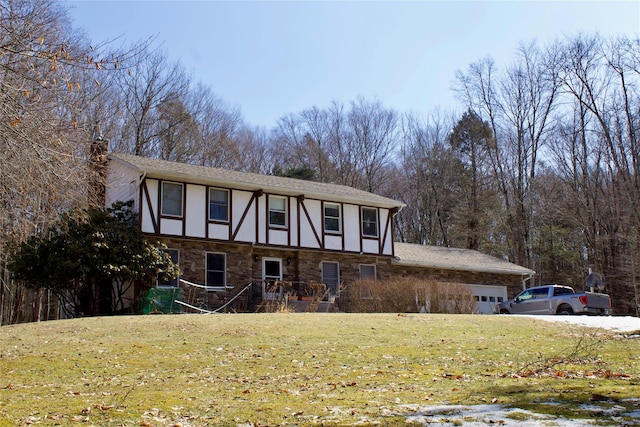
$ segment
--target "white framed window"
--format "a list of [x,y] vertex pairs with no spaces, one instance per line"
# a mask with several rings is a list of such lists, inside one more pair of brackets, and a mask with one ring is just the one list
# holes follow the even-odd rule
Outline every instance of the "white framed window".
[[269,196],[268,202],[269,204],[269,225],[282,228],[286,228],[287,224],[287,198],[279,196]]
[[330,262],[324,261],[321,263],[322,273],[322,282],[326,285],[329,292],[329,296],[336,296],[339,292],[339,284],[340,280],[339,275],[339,262]]
[[183,217],[183,192],[184,188],[182,183],[164,182],[162,184],[161,211],[162,215],[178,217]]
[[227,222],[229,218],[229,191],[224,189],[210,188],[209,191],[209,220]]
[[378,237],[378,213],[377,209],[373,208],[361,207],[362,228],[362,232],[363,236],[372,237]]
[[224,288],[226,285],[226,253],[208,252],[206,254],[206,279],[205,285],[209,288]]
[[[166,253],[170,256],[173,263],[179,265],[179,250],[175,249],[162,248],[161,251]],[[159,287],[179,287],[179,276],[174,279],[166,282],[157,281],[156,286]]]
[[370,281],[377,279],[376,265],[372,264],[360,264],[359,269],[360,281],[360,293],[361,299],[373,299],[373,294]]
[[360,278],[362,280],[376,280],[377,278],[376,265],[374,264],[360,264],[359,268]]
[[325,231],[333,233],[340,233],[341,229],[341,212],[340,205],[335,203],[324,203],[324,227]]

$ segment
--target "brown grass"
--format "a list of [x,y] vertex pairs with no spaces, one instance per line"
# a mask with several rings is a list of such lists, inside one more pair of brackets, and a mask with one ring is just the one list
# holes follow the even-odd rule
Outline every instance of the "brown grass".
[[344,302],[340,302],[346,305],[346,311],[350,312],[371,313],[414,313],[421,312],[452,314],[472,314],[475,307],[475,302],[471,291],[465,286],[454,283],[437,282],[432,280],[420,280],[405,278],[400,279],[380,280],[366,280],[355,282],[346,288]]
[[[640,389],[640,341],[601,331],[558,325],[531,318],[504,316],[413,314],[377,314],[263,313],[259,314],[169,315],[91,318],[0,327],[0,426],[18,425],[155,426],[255,425],[270,426],[406,425],[407,417],[433,405],[495,403],[585,419],[596,417],[601,424],[618,425],[633,419],[617,412],[615,421],[605,409],[620,406],[626,411],[638,410]],[[598,415],[579,406],[594,400],[604,408]]]

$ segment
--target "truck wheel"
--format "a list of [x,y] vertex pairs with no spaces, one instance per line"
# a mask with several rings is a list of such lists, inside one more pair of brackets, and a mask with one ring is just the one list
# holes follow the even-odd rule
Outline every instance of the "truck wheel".
[[504,310],[500,310],[500,314],[509,314],[511,313],[507,310],[503,309]]
[[560,315],[569,315],[573,314],[573,311],[571,307],[565,305],[558,307],[557,314]]

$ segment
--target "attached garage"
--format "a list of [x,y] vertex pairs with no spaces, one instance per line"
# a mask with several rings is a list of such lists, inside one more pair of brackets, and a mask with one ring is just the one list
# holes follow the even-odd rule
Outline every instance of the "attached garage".
[[493,314],[496,305],[508,299],[507,294],[507,286],[491,285],[485,285],[467,284],[466,286],[469,288],[474,296],[476,303],[476,313],[481,314]]
[[420,245],[394,242],[395,256],[391,266],[393,275],[401,277],[414,277],[442,282],[462,284],[469,287],[477,298],[477,313],[492,313],[495,305],[501,300],[506,300],[509,295],[514,295],[527,287],[527,282],[535,275],[534,271],[496,257],[484,254],[474,250]]

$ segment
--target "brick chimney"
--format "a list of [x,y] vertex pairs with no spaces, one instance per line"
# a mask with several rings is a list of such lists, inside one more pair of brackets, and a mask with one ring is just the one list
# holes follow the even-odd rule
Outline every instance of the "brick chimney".
[[99,135],[92,143],[90,148],[89,165],[90,163],[89,178],[89,205],[101,208],[105,207],[106,199],[106,168],[108,160],[106,155],[108,151],[108,142]]

